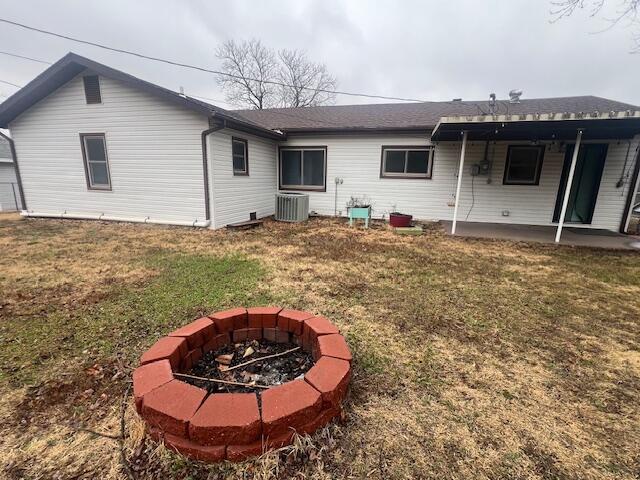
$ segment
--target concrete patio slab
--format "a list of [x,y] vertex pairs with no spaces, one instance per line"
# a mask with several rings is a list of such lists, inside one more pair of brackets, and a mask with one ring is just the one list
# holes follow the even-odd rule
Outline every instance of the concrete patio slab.
[[[499,239],[553,244],[556,231],[556,226],[525,225],[469,222],[458,222],[456,235],[463,237]],[[562,233],[560,244],[565,245],[612,249],[640,250],[640,236],[626,235],[607,230],[593,229],[565,226]],[[443,220],[441,223],[446,233],[450,234],[452,222]]]

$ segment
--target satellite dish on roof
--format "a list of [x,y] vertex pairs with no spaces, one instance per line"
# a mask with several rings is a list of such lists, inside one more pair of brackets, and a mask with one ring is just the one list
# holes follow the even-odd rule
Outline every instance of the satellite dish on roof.
[[509,95],[510,99],[509,102],[513,104],[516,103],[520,103],[520,98],[523,93],[523,91],[518,89],[514,89],[510,91],[509,90]]

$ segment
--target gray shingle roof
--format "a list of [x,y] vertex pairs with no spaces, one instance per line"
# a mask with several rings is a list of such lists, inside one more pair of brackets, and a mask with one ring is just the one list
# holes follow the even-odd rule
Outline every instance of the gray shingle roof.
[[[235,113],[250,121],[266,128],[287,131],[324,130],[407,129],[432,129],[442,116],[489,114],[487,100],[483,101],[460,101],[332,106],[293,108],[282,108],[259,110],[236,110]],[[516,105],[504,100],[498,100],[498,113],[525,114],[525,113],[598,112],[633,110],[640,110],[640,107],[595,96],[568,97],[529,99],[523,99]]]

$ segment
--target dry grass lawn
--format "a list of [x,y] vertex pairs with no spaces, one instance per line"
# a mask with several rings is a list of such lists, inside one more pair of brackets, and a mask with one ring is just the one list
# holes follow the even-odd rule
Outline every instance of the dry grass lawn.
[[[640,256],[636,253],[452,238],[431,226],[423,237],[398,237],[377,223],[371,230],[349,229],[343,221],[324,219],[297,225],[268,222],[260,229],[242,232],[196,230],[143,225],[47,220],[21,220],[15,216],[0,216],[0,476],[11,479],[153,479],[280,478],[323,479],[346,478],[399,479],[417,478],[490,479],[631,479],[640,477]],[[121,449],[118,441],[89,431],[119,436],[121,403],[132,368],[141,352],[161,336],[201,314],[235,305],[279,304],[327,315],[342,328],[354,352],[354,374],[344,422],[298,440],[296,445],[245,463],[209,466],[191,462],[145,439],[143,427],[128,403],[125,416],[126,438]]]

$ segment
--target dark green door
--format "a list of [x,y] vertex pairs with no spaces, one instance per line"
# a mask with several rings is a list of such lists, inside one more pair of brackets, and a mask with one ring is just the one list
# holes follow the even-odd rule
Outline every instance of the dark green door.
[[[608,144],[584,144],[580,146],[565,218],[565,222],[572,223],[590,224],[592,220],[608,147]],[[558,223],[561,210],[570,167],[574,149],[574,145],[568,145],[566,151],[561,179],[557,196],[553,220]]]

